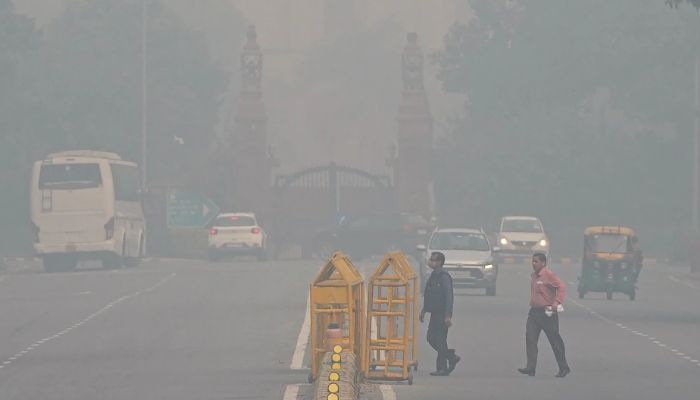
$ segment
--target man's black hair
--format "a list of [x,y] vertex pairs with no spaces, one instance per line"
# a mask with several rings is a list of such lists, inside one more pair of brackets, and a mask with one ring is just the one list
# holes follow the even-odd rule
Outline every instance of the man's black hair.
[[541,252],[539,252],[532,255],[535,257],[546,265],[547,263],[547,258],[545,254]]
[[431,253],[431,258],[433,257],[437,257],[437,258],[440,262],[441,265],[443,265],[445,261],[445,255],[441,252],[436,251]]

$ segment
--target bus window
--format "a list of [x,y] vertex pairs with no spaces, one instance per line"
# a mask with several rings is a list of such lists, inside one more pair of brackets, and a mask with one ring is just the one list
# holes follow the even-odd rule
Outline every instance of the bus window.
[[137,168],[130,166],[114,164],[111,164],[112,175],[114,184],[115,198],[118,201],[139,201],[139,191],[140,187],[139,176],[139,172]]
[[99,164],[94,163],[88,164],[50,164],[42,165],[38,182],[40,190],[71,190],[95,188],[102,186],[102,181]]

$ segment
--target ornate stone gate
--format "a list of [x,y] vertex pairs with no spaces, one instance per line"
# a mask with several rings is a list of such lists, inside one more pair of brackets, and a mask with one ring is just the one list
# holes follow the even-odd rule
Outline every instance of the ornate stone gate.
[[374,175],[362,170],[333,164],[308,168],[289,175],[278,176],[273,189],[274,204],[273,233],[278,247],[292,244],[301,245],[303,255],[308,255],[313,245],[312,241],[316,231],[334,224],[340,216],[385,212],[395,209],[395,197],[394,188],[388,176]]

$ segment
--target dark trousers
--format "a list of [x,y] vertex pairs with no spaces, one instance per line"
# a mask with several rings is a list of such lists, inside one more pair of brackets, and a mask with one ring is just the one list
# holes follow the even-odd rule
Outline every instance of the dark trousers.
[[526,344],[527,364],[526,368],[533,370],[536,368],[538,352],[538,342],[541,330],[543,329],[550,343],[560,370],[565,370],[569,369],[565,355],[565,346],[562,338],[559,332],[559,325],[558,316],[555,312],[551,317],[546,316],[544,309],[536,308],[531,308],[528,314],[526,326]]
[[445,323],[445,315],[442,313],[431,313],[427,334],[427,342],[438,352],[436,364],[436,370],[447,370],[447,360],[452,355],[447,343],[448,328]]

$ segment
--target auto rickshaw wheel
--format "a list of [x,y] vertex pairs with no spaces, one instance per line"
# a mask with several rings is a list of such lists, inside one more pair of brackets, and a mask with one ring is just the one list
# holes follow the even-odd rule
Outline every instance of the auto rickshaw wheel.
[[613,292],[610,290],[609,289],[606,293],[606,296],[607,300],[612,300],[613,298]]
[[636,289],[633,288],[629,293],[629,297],[630,301],[634,301],[636,297]]
[[579,299],[583,299],[586,293],[585,289],[584,289],[581,287],[578,288],[578,293]]

